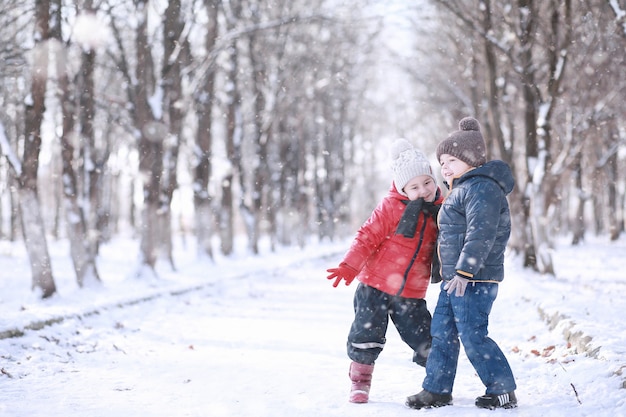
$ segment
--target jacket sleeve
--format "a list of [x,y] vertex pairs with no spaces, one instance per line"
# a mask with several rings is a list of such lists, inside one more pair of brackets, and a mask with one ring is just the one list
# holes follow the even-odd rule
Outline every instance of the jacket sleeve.
[[496,240],[500,215],[502,197],[503,191],[494,181],[484,181],[479,183],[469,192],[465,196],[464,200],[466,219],[466,232],[464,242],[456,266],[456,270],[471,278],[477,274],[483,266]]
[[348,251],[344,257],[343,261],[360,272],[367,261],[379,248],[392,232],[394,227],[393,221],[392,208],[389,200],[384,199],[374,210],[370,216],[359,229]]

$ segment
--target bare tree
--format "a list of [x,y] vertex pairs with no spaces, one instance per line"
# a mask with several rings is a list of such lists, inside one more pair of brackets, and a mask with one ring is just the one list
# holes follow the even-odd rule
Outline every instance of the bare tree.
[[[267,216],[271,216],[270,211],[274,209],[268,204],[267,191],[268,191],[270,170],[268,164],[268,151],[272,137],[271,108],[276,92],[270,84],[268,68],[271,64],[270,60],[264,58],[263,53],[268,45],[259,39],[259,32],[253,31],[248,34],[248,53],[253,76],[251,86],[254,103],[253,107],[254,111],[252,134],[254,153],[256,159],[252,174],[250,214],[248,231],[249,237],[249,250],[255,254],[259,253],[260,224]],[[262,14],[259,5],[248,5],[251,12],[251,23],[259,25]],[[279,59],[285,49],[274,49],[274,60]]]
[[[23,69],[27,67],[27,51],[22,48],[23,44],[30,43],[29,39],[32,35],[32,10],[25,12],[22,3],[15,0],[3,2],[3,7],[0,13],[0,37],[4,40],[3,45],[0,49],[0,60],[3,64],[0,68],[0,98],[2,102],[3,113],[0,118],[4,127],[6,143],[3,144],[2,151],[6,155],[18,148],[18,143],[24,136],[25,127],[23,98],[27,93],[28,84],[23,82],[25,74]],[[3,238],[15,241],[21,233],[19,210],[19,200],[16,173],[12,166],[17,165],[19,161],[16,157],[14,164],[3,157],[0,167],[3,187],[0,188],[0,196],[3,201],[3,219],[9,219],[2,224],[7,226],[9,230],[2,229]],[[13,113],[13,117],[7,116]]]
[[171,205],[174,192],[178,187],[177,171],[184,117],[184,101],[182,85],[182,74],[183,58],[188,52],[188,42],[186,38],[185,25],[181,11],[181,0],[169,0],[163,19],[163,48],[164,54],[162,66],[161,79],[163,94],[164,121],[168,128],[168,136],[164,142],[163,153],[163,175],[161,181],[161,192],[159,216],[159,241],[163,248],[170,265],[174,267],[172,239],[172,226]]
[[23,233],[32,271],[32,288],[40,289],[43,298],[48,298],[56,292],[56,285],[53,278],[45,231],[38,194],[37,177],[41,147],[41,129],[45,108],[45,100],[48,78],[50,26],[50,0],[42,0],[37,3],[35,11],[35,25],[33,57],[34,67],[31,72],[30,96],[25,105],[25,139],[23,145],[23,154],[21,165],[12,165],[18,176],[18,191],[20,202]]
[[[249,214],[250,210],[245,204],[246,187],[242,165],[243,125],[241,102],[241,95],[238,84],[239,62],[238,39],[233,37],[227,50],[228,60],[225,78],[226,88],[225,95],[226,117],[225,148],[230,167],[223,176],[221,189],[222,193],[219,216],[220,246],[223,254],[228,255],[233,253],[235,232],[234,225],[234,181],[240,185],[240,207],[245,227],[248,228],[250,224]],[[226,0],[222,2],[226,24],[227,31],[233,33],[237,31],[237,27],[240,23],[242,7],[241,0]]]
[[624,174],[623,158],[619,158],[619,150],[624,142],[619,132],[626,114],[623,107],[623,102],[626,95],[626,83],[619,70],[626,62],[623,51],[626,46],[626,37],[620,27],[621,23],[615,19],[617,1],[609,5],[604,0],[595,0],[586,4],[580,4],[573,26],[577,53],[571,55],[573,70],[569,73],[568,86],[574,93],[568,96],[569,112],[565,122],[570,128],[572,139],[583,163],[574,168],[577,184],[574,191],[578,199],[576,212],[568,220],[575,231],[572,241],[575,245],[584,239],[589,217],[593,218],[594,231],[599,234],[608,233],[611,240],[617,239],[624,231],[624,192],[619,180]]
[[194,152],[194,187],[193,185],[196,234],[199,254],[213,258],[212,245],[211,241],[213,229],[212,198],[208,188],[212,173],[213,123],[212,111],[215,100],[215,79],[216,75],[215,52],[218,33],[218,16],[221,0],[204,0],[204,6],[208,17],[208,21],[204,39],[205,57],[205,65],[197,75],[199,87],[193,94],[196,115],[198,122]]
[[[139,276],[146,274],[152,275],[156,273],[155,268],[159,243],[158,233],[161,184],[160,180],[163,170],[163,143],[168,130],[159,119],[160,108],[151,106],[151,100],[156,90],[155,67],[151,52],[151,44],[148,34],[148,2],[144,0],[135,0],[131,12],[136,14],[137,21],[135,29],[134,62],[127,53],[121,29],[117,24],[113,9],[111,9],[111,24],[118,49],[119,55],[113,57],[126,81],[128,101],[132,103],[131,112],[132,122],[138,138],[139,166],[143,182],[143,204],[140,229],[141,238],[140,247]],[[131,66],[132,62],[136,63],[133,72]]]
[[[76,135],[75,121],[77,120],[79,111],[89,114],[81,118],[82,124],[88,125],[81,130],[87,135],[80,135],[87,139],[81,142],[90,150],[94,149],[88,145],[93,145],[93,128],[91,124],[93,119],[93,57],[94,51],[87,45],[83,45],[82,62],[82,90],[81,98],[77,99],[75,92],[76,83],[71,81],[68,60],[68,54],[64,45],[62,33],[62,0],[54,0],[55,4],[53,18],[52,39],[56,39],[56,71],[59,87],[59,100],[61,105],[62,117],[61,148],[63,195],[70,248],[70,252],[78,285],[82,287],[86,284],[100,282],[95,260],[96,253],[88,232],[89,228],[84,209],[92,208],[94,212],[97,207],[97,200],[90,194],[95,194],[96,184],[89,186],[90,195],[81,202],[77,177],[74,167],[74,147],[72,143]],[[92,174],[86,177],[93,180],[96,174]],[[87,200],[92,204],[84,204]],[[84,154],[84,158],[90,157]]]

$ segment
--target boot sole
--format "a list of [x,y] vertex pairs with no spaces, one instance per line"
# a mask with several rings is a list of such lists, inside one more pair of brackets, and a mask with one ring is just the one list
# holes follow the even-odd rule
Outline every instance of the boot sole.
[[413,409],[425,409],[438,408],[446,406],[452,405],[452,402],[436,402],[438,403],[430,404],[419,405],[417,404],[410,404],[406,403],[405,405],[410,408]]
[[512,409],[517,408],[517,403],[508,403],[501,406],[499,405],[480,405],[476,404],[477,408],[493,410],[500,408],[505,409]]
[[369,402],[369,392],[368,392],[364,390],[356,390],[351,392],[349,400],[350,403],[360,404]]

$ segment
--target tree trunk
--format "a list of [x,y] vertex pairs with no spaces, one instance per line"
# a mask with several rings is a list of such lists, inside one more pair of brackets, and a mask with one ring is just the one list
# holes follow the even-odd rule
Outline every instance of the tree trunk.
[[[91,243],[88,235],[83,205],[79,204],[78,195],[77,179],[73,167],[73,161],[74,149],[71,143],[71,138],[74,131],[74,103],[69,84],[66,68],[58,68],[60,88],[62,96],[63,128],[61,136],[63,186],[64,203],[70,246],[70,252],[78,285],[82,287],[87,283],[93,284],[100,281],[95,262],[95,252],[90,249]],[[66,61],[57,60],[58,64]]]
[[42,292],[42,298],[48,298],[56,292],[56,287],[52,273],[46,239],[46,234],[37,193],[37,178],[41,145],[41,127],[45,110],[46,85],[48,80],[48,47],[50,11],[50,0],[40,0],[36,6],[36,17],[34,60],[36,67],[32,69],[31,90],[31,100],[27,103],[25,111],[25,133],[26,137],[23,147],[22,170],[19,176],[19,190],[24,238],[32,270],[32,289],[39,288]]
[[[496,144],[498,152],[498,156],[509,164],[515,173],[510,150],[506,150],[504,136],[501,126],[502,122],[500,103],[500,91],[497,85],[499,75],[497,59],[492,42],[485,41],[484,53],[487,71],[486,84],[486,99],[489,104],[486,110],[486,127],[487,137]],[[483,29],[484,33],[489,33],[492,29],[492,19],[490,1],[486,0],[484,3],[485,7],[483,11]],[[493,152],[488,154],[488,159],[492,159]]]
[[[77,178],[74,168],[74,148],[70,141],[73,136],[76,117],[76,102],[69,78],[67,63],[67,56],[64,50],[60,50],[57,56],[61,59],[56,59],[60,98],[62,113],[61,153],[63,186],[63,195],[70,248],[70,253],[78,285],[82,288],[86,284],[99,284],[100,280],[95,261],[95,253],[92,249],[85,217],[84,208],[90,208],[94,209],[98,206],[79,204],[79,190],[77,184]],[[62,25],[61,6],[61,1],[57,0],[55,38],[59,41],[58,45],[63,45],[61,30]],[[93,107],[93,82],[90,88],[84,85],[82,95],[89,95],[91,104]],[[86,100],[81,98],[80,110],[85,112]],[[82,79],[89,78],[90,74],[82,74]]]
[[[160,178],[162,171],[162,137],[163,133],[162,129],[158,128],[156,123],[151,124],[147,123],[142,130],[150,132],[148,135],[142,134],[139,147],[142,158],[140,162],[140,169],[145,175],[146,180],[143,185],[144,204],[142,209],[141,242],[140,275],[156,276],[155,268],[158,255],[159,243],[159,211],[161,206],[159,201],[160,191]],[[153,131],[151,126],[157,127]],[[151,134],[155,135],[153,138]]]
[[18,238],[20,227],[20,220],[21,222],[19,211],[20,210],[19,195],[17,191],[19,187],[17,185],[18,182],[13,171],[10,171],[8,184],[10,189],[10,229],[9,238],[12,243]]
[[260,226],[267,212],[272,209],[270,206],[264,207],[263,202],[265,198],[265,192],[267,185],[268,142],[270,137],[269,133],[270,127],[265,124],[266,117],[265,82],[266,78],[265,65],[257,54],[256,36],[253,33],[249,35],[248,42],[250,61],[253,72],[252,90],[255,99],[254,104],[255,117],[253,121],[254,127],[253,131],[254,136],[253,139],[255,148],[254,157],[256,160],[254,163],[252,187],[252,199],[249,236],[249,246],[253,254],[259,254],[259,240],[261,232]]
[[[525,113],[526,151],[527,170],[527,189],[522,198],[529,199],[524,204],[528,214],[527,222],[530,226],[529,240],[526,248],[524,265],[544,273],[553,274],[553,266],[550,252],[551,248],[547,219],[548,197],[544,193],[552,191],[546,187],[549,174],[546,170],[549,166],[549,134],[544,131],[542,138],[544,142],[540,144],[538,120],[538,108],[541,102],[540,98],[536,94],[536,68],[532,53],[532,39],[535,34],[537,9],[534,5],[532,0],[520,0],[520,41],[522,72],[523,93]],[[544,124],[540,128],[545,129],[549,127]]]
[[187,47],[187,41],[183,37],[184,22],[181,17],[181,5],[180,0],[170,0],[164,16],[163,33],[163,45],[164,53],[162,73],[163,95],[163,106],[166,111],[168,130],[168,138],[164,144],[164,169],[161,181],[160,216],[160,242],[163,252],[171,267],[175,270],[175,264],[173,256],[172,217],[171,206],[173,194],[178,187],[177,174],[179,149],[181,140],[183,120],[183,104],[181,61]]
[[[230,172],[227,173],[222,181],[222,190],[220,230],[222,242],[221,248],[224,255],[229,255],[233,252],[235,232],[234,227],[234,210],[233,181],[238,177],[240,186],[240,206],[244,219],[246,230],[249,230],[243,201],[246,191],[245,183],[243,179],[243,174],[240,170],[242,153],[243,125],[241,110],[241,100],[238,83],[238,59],[237,40],[235,39],[228,50],[229,54],[229,67],[227,72],[226,131],[225,141],[226,155],[231,165]],[[224,4],[231,7],[225,9],[227,28],[230,31],[234,30],[239,19],[241,11],[241,0],[235,0]]]
[[576,245],[584,240],[585,230],[584,207],[587,199],[586,194],[583,189],[582,176],[582,168],[581,164],[582,158],[582,153],[578,152],[575,158],[573,169],[573,171],[575,178],[575,186],[578,193],[576,212],[573,219],[571,228],[573,236],[572,237],[572,244]]
[[156,278],[157,276],[155,268],[157,255],[157,243],[158,236],[155,235],[158,231],[157,225],[158,221],[158,205],[146,202],[141,213],[142,219],[140,247],[139,269],[136,274],[138,278]]
[[22,225],[25,243],[30,262],[32,275],[32,290],[38,289],[41,290],[41,298],[47,298],[53,295],[56,291],[56,286],[53,278],[45,231],[41,214],[39,201],[35,190],[28,188],[21,188],[19,191],[21,206]]
[[233,180],[232,174],[224,177],[222,181],[221,200],[221,208],[219,215],[220,246],[222,254],[229,256],[234,252],[234,222],[232,182]]
[[[99,225],[103,223],[101,219],[104,215],[102,201],[102,178],[106,157],[103,156],[109,152],[104,152],[99,156],[95,141],[94,121],[95,113],[94,85],[95,51],[84,46],[81,56],[80,93],[79,101],[81,149],[80,147],[83,188],[81,195],[85,212],[86,230],[85,242],[91,258],[95,259],[98,253],[101,237]],[[99,159],[104,157],[104,161]]]
[[147,0],[136,0],[137,7],[138,25],[136,29],[136,48],[137,60],[135,72],[136,83],[133,95],[135,101],[134,120],[135,125],[140,133],[139,144],[139,152],[140,156],[139,169],[144,178],[143,189],[143,200],[140,249],[141,251],[139,276],[156,276],[155,266],[157,258],[158,238],[158,220],[160,188],[160,180],[163,170],[163,141],[167,131],[162,124],[156,120],[149,101],[155,89],[154,68],[147,32],[148,28],[148,5]]
[[[194,94],[194,99],[198,125],[196,136],[196,164],[194,172],[194,185],[193,189],[194,195],[195,221],[198,252],[200,256],[207,256],[213,260],[212,243],[213,227],[214,223],[211,206],[212,199],[208,187],[212,171],[211,160],[213,136],[212,131],[212,111],[215,93],[215,69],[212,65],[202,76],[204,81],[199,92]],[[208,16],[208,26],[205,38],[205,48],[208,55],[214,53],[218,32],[218,13],[220,0],[205,0],[205,6]]]
[[196,236],[198,248],[197,247],[198,254],[200,258],[207,257],[212,260],[213,259],[212,244],[212,234],[214,221],[214,217],[209,200],[198,201],[194,199],[195,203],[194,217],[195,215]]
[[619,137],[618,129],[617,129],[615,117],[611,117],[608,122],[605,134],[606,141],[609,149],[609,153],[605,170],[607,179],[607,192],[608,204],[607,204],[609,228],[609,236],[611,241],[617,241],[623,229],[619,224],[623,225],[622,216],[623,215],[620,209],[618,194],[619,169],[618,153],[619,145],[614,143]]

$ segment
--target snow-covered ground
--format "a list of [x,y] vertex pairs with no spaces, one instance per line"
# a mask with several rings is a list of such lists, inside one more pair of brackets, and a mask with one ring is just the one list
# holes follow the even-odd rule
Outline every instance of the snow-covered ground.
[[[369,404],[351,404],[347,402],[349,386],[345,341],[352,318],[353,286],[333,288],[324,271],[336,265],[350,242],[312,244],[304,250],[290,248],[252,258],[241,253],[231,259],[217,258],[214,263],[197,261],[191,240],[177,246],[177,272],[159,263],[160,280],[142,281],[132,277],[137,256],[136,242],[118,241],[103,247],[99,267],[103,282],[102,288],[76,289],[64,242],[51,244],[54,272],[59,294],[51,300],[39,301],[30,290],[30,272],[22,244],[0,246],[0,416],[124,416],[367,417],[424,415],[437,416],[626,416],[626,375],[626,327],[624,313],[626,237],[612,243],[598,238],[574,248],[561,243],[554,254],[558,278],[542,277],[521,268],[519,260],[511,255],[507,260],[507,272],[491,316],[490,334],[507,354],[517,379],[519,407],[513,410],[479,410],[472,404],[484,388],[462,354],[454,394],[454,406],[418,411],[404,407],[405,397],[419,391],[424,371],[411,363],[411,353],[390,326],[387,345],[376,365]],[[427,297],[431,312],[439,289],[433,284]],[[45,322],[57,322],[34,331]],[[23,332],[21,337],[6,337]]]

